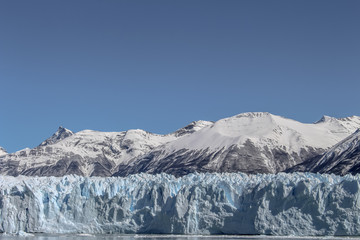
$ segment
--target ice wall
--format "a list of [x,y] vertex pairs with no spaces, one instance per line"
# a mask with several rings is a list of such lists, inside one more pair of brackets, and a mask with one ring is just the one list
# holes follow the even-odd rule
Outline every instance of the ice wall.
[[18,177],[0,176],[0,232],[16,233],[21,232],[72,233],[163,233],[186,234],[261,234],[284,235],[360,235],[360,193],[359,188],[360,176],[341,176],[294,173],[294,174],[261,175],[229,174],[192,174],[179,178],[164,174],[158,175],[134,175],[124,178],[93,178],[73,176],[66,176],[61,178],[49,177]]

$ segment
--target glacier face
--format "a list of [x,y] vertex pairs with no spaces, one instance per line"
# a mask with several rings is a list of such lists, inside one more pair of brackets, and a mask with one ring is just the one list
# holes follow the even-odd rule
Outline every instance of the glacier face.
[[157,233],[180,234],[259,234],[282,235],[360,235],[360,176],[345,176],[325,175],[306,173],[249,175],[237,173],[207,174],[191,174],[178,178],[166,174],[152,175],[144,174],[132,175],[125,178],[116,178],[82,177],[73,175],[61,177],[20,177],[0,176],[0,232],[14,233],[23,232],[68,233]]

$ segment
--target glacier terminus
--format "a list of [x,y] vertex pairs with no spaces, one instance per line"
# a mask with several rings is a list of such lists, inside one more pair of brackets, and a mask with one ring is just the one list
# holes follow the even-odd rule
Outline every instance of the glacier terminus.
[[85,177],[72,175],[61,177],[52,177],[0,176],[0,233],[20,233],[24,232],[37,233],[144,233],[181,234],[257,234],[280,235],[360,235],[360,176],[347,175],[343,176],[307,173],[290,173],[249,175],[241,173],[212,173],[190,174],[178,178],[164,173],[159,175],[139,174],[124,177]]

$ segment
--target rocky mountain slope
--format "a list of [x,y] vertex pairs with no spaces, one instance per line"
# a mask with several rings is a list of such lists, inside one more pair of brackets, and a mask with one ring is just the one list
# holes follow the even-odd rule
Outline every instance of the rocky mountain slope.
[[360,173],[360,130],[357,130],[356,132],[334,146],[327,151],[322,155],[304,162],[291,168],[286,171],[288,172],[306,172],[333,173],[339,175],[351,174]]
[[52,136],[34,149],[26,149],[0,157],[0,173],[5,175],[54,176],[62,176],[68,174],[74,174],[86,176],[124,176],[141,172],[152,173],[164,172],[179,176],[192,172],[231,172],[260,173],[276,173],[318,156],[360,128],[360,117],[353,117],[340,119],[325,117],[313,124],[307,124],[267,113],[244,113],[228,118],[222,119],[216,122],[202,121],[194,122],[185,127],[167,135],[159,135],[140,130],[130,130],[122,132],[102,132],[86,130],[75,133],[62,127]]

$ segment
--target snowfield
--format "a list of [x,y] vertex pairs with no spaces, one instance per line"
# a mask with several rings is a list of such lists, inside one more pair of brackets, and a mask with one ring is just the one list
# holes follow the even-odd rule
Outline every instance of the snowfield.
[[339,176],[304,173],[284,174],[265,174],[249,175],[237,173],[207,174],[191,174],[178,178],[165,174],[154,175],[142,174],[132,175],[125,178],[111,177],[107,178],[93,177],[82,177],[73,175],[61,177],[20,177],[0,176],[0,232],[13,233],[32,232],[55,233],[155,233],[178,234],[257,234],[280,235],[360,235],[360,175],[353,176],[347,175],[343,177]]

